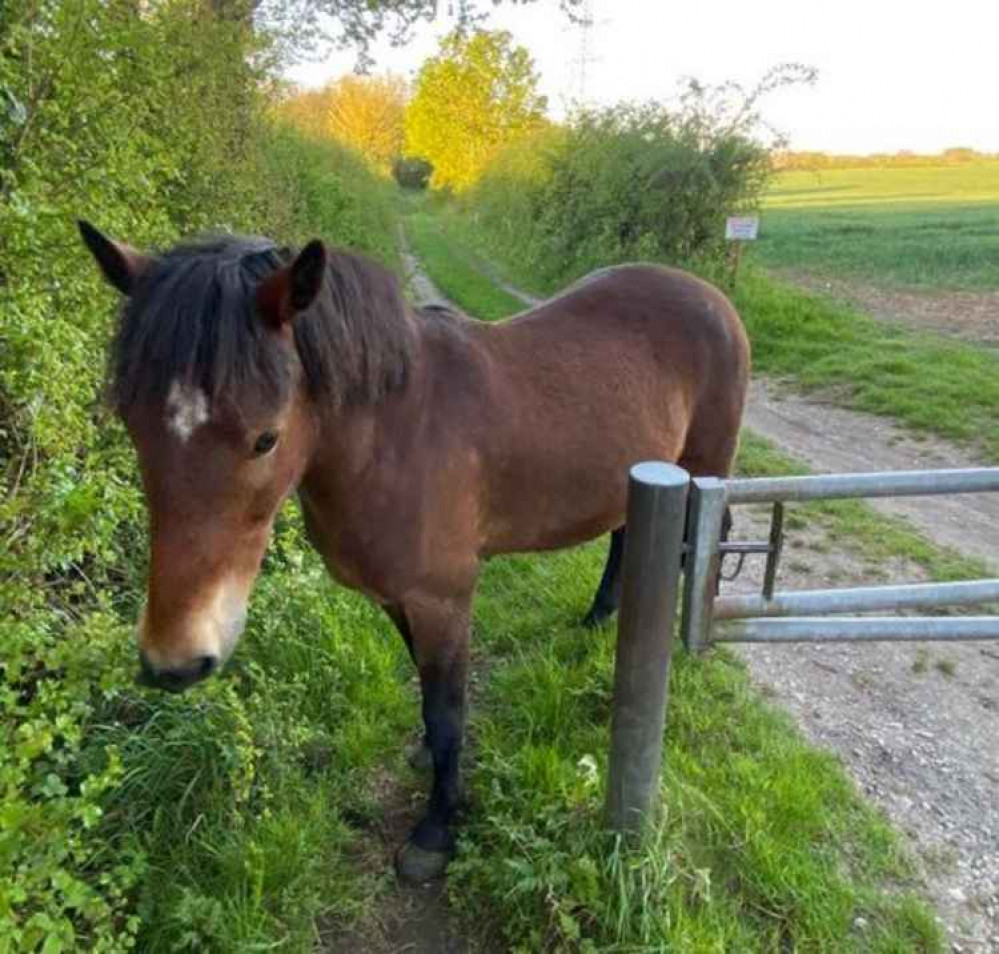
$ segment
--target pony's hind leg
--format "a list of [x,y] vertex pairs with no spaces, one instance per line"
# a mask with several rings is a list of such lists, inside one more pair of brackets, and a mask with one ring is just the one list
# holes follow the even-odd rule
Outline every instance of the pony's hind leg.
[[[392,604],[383,604],[383,609],[392,621],[403,640],[415,664],[416,660],[411,629],[405,613],[400,606]],[[429,771],[433,765],[432,755],[428,738],[424,732],[421,742],[411,750],[408,756],[408,761],[411,767],[420,771]]]
[[[604,570],[590,608],[581,622],[588,628],[596,628],[608,620],[618,609],[621,593],[621,576],[625,538],[625,526],[612,531],[610,546]],[[705,457],[692,455],[681,458],[678,464],[688,470],[692,476],[725,476],[730,472],[732,459],[734,455],[734,442],[727,442],[717,453]],[[721,540],[727,540],[731,531],[733,523],[731,510],[727,506],[724,513]],[[684,560],[681,556],[681,567]]]
[[[591,629],[597,628],[613,616],[618,609],[621,593],[621,572],[626,528],[622,527],[612,532],[609,552],[604,571],[590,608],[582,620],[582,625]],[[728,540],[733,524],[731,508],[725,507],[721,536],[722,541]],[[681,556],[681,568],[684,564],[686,556]]]
[[459,759],[464,725],[471,599],[469,595],[455,600],[425,599],[407,601],[403,609],[412,638],[413,654],[418,668],[422,693],[422,708],[427,744],[432,759],[433,781],[427,811],[397,854],[396,863],[398,874],[405,881],[419,883],[443,876],[454,849],[452,826],[460,801]]
[[611,617],[616,611],[619,605],[621,586],[621,568],[625,534],[625,527],[620,527],[612,532],[610,546],[604,571],[590,608],[583,620],[583,625],[589,628],[596,628]]

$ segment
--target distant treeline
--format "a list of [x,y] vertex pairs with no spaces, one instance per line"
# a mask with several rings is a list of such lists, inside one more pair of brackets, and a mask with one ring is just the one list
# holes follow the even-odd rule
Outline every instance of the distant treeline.
[[890,153],[876,153],[864,155],[834,154],[816,151],[787,151],[775,153],[773,157],[774,168],[780,170],[792,170],[813,171],[825,169],[855,168],[905,167],[937,166],[947,164],[957,164],[999,159],[999,154],[981,152],[971,148],[954,147],[935,154],[921,154],[906,150]]

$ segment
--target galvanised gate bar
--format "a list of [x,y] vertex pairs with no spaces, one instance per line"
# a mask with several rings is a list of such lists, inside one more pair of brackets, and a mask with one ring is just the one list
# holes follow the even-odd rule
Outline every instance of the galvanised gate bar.
[[[891,497],[999,491],[999,468],[961,469],[721,480],[710,478],[693,478],[690,493],[690,572],[686,580],[681,632],[687,648],[697,653],[714,642],[760,642],[775,641],[999,639],[999,617],[857,617],[825,619],[824,615],[990,603],[999,601],[999,579],[954,583],[865,587],[849,589],[775,592],[774,583],[783,540],[783,507],[785,502],[853,498]],[[722,516],[726,506],[751,503],[772,503],[774,508],[769,541],[753,550],[767,554],[767,567],[762,594],[754,597],[717,597],[719,565],[727,546],[720,541]]]
[[[677,603],[681,603],[681,634],[687,649],[697,654],[715,643],[752,642],[999,639],[999,616],[842,616],[846,614],[999,603],[999,579],[958,582],[781,592],[774,589],[782,547],[784,503],[794,501],[999,492],[999,468],[913,471],[744,479],[692,478],[676,465],[644,463],[631,470],[615,678],[615,688],[607,798],[607,821],[615,831],[638,831],[648,819],[656,804],[667,699],[670,650]],[[751,503],[773,504],[771,527],[767,542],[728,542],[721,540],[725,507]],[[767,555],[762,593],[748,596],[718,596],[722,559],[732,553],[741,561],[752,552]],[[686,545],[676,524],[684,512],[688,529]],[[681,562],[685,568],[680,600]]]

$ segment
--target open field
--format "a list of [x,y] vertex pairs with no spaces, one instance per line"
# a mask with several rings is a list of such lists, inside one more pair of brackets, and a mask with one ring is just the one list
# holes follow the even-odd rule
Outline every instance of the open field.
[[889,167],[786,172],[778,176],[765,201],[759,238],[751,258],[771,268],[911,289],[985,291],[999,288],[999,160],[924,167]]

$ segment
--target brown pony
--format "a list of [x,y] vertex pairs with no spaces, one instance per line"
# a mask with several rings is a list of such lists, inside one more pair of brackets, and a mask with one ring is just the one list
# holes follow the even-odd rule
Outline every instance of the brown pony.
[[617,608],[628,467],[644,459],[675,461],[695,474],[729,474],[748,383],[747,338],[734,308],[717,289],[681,271],[650,265],[628,265],[597,271],[552,300],[502,323],[483,324],[442,308],[417,310],[405,303],[395,276],[368,260],[312,241],[297,254],[264,240],[227,237],[198,242],[148,257],[81,222],[82,236],[106,277],[125,298],[110,358],[110,394],[137,450],[150,517],[151,553],[147,603],[137,627],[142,681],[178,692],[212,673],[233,651],[276,512],[284,499],[297,490],[310,538],[335,579],[382,605],[404,638],[420,675],[426,748],[435,773],[427,812],[400,851],[396,864],[404,877],[421,880],[442,873],[454,843],[451,828],[459,797],[458,761],[464,720],[471,602],[482,560],[494,554],[568,547],[613,530],[610,556],[586,622],[597,624]]

